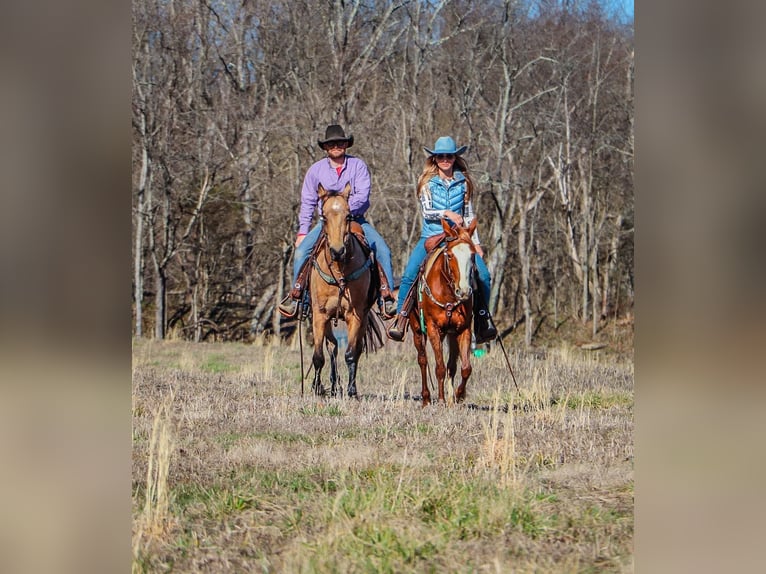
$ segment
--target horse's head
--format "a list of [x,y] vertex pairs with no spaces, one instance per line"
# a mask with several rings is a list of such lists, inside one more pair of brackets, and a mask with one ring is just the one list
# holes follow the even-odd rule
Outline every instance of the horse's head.
[[335,261],[344,261],[348,251],[346,245],[350,227],[351,215],[348,200],[351,189],[350,184],[346,184],[345,188],[340,192],[329,192],[319,183],[318,190],[318,197],[322,207],[322,218],[324,222],[324,228],[331,257]]
[[471,238],[477,223],[475,218],[467,228],[460,226],[452,226],[446,221],[442,219],[442,225],[446,234],[445,263],[445,272],[455,297],[461,302],[469,299],[472,294],[471,280],[475,263],[475,257],[476,249]]

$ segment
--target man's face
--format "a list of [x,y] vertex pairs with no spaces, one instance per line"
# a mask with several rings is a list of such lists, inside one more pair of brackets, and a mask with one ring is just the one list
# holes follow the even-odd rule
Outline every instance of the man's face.
[[337,160],[344,156],[347,146],[347,142],[343,141],[337,141],[333,142],[329,142],[324,145],[324,148],[331,159]]

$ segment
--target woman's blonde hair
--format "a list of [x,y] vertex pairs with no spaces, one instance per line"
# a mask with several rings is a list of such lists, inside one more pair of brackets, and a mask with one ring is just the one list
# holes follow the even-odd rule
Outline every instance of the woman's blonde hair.
[[[423,170],[418,179],[416,187],[416,196],[419,198],[424,188],[434,175],[438,175],[438,164],[437,166],[435,155],[431,155],[426,158]],[[464,201],[468,203],[471,199],[474,190],[474,186],[468,170],[466,161],[461,157],[456,155],[453,166],[453,170],[461,171],[465,177],[466,189]]]

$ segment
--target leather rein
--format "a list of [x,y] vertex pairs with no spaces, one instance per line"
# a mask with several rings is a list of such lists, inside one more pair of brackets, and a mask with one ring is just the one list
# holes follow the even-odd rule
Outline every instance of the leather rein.
[[[323,249],[326,264],[331,273],[327,274],[319,265],[316,258],[312,259],[312,264],[324,281],[330,285],[338,285],[341,290],[345,289],[346,285],[361,277],[366,270],[372,266],[372,258],[368,256],[365,261],[361,266],[349,273],[338,277],[333,273],[330,259],[327,254],[327,249]],[[350,214],[346,216],[346,229],[345,233],[346,237],[344,244],[348,248],[349,241],[357,239],[350,229],[350,224],[353,218]],[[326,221],[323,215],[320,219],[325,223]],[[322,234],[326,237],[326,232],[323,228]]]
[[[325,242],[322,251],[324,252],[325,262],[329,273],[325,272],[320,266],[318,262],[318,255],[312,259],[312,265],[319,275],[330,286],[338,285],[338,303],[334,320],[336,325],[340,316],[341,302],[344,292],[350,283],[360,278],[372,265],[372,258],[369,254],[361,266],[349,273],[340,276],[336,276],[332,269],[331,261],[328,255],[329,246],[326,243],[326,227],[323,225],[322,235],[319,240]],[[346,217],[346,224],[344,246],[349,250],[349,241],[360,241],[351,230],[351,223],[353,216],[349,213]],[[320,218],[324,225],[326,223],[326,219],[323,214]]]
[[[420,282],[420,290],[426,294],[432,302],[446,311],[447,319],[449,321],[451,317],[453,310],[464,304],[468,299],[460,299],[455,293],[456,290],[454,276],[453,278],[449,264],[450,259],[454,257],[447,246],[445,246],[442,253],[436,257],[443,257],[443,262],[440,273],[447,283],[451,292],[455,297],[454,301],[441,302],[433,294],[425,278],[425,273],[421,275]],[[449,239],[446,241],[451,241],[455,239]]]

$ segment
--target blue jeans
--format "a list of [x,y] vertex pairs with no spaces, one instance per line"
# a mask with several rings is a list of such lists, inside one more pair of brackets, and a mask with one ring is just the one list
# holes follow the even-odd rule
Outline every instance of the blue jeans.
[[[402,277],[397,300],[397,314],[401,311],[405,299],[417,276],[420,266],[425,259],[427,254],[425,248],[426,237],[421,237],[413,249]],[[475,261],[475,265],[478,276],[479,286],[487,306],[489,302],[491,283],[491,278],[487,267],[482,257],[476,254]]]
[[[363,219],[357,218],[363,229],[367,241],[375,255],[377,261],[379,261],[384,271],[388,283],[389,289],[393,291],[394,284],[393,279],[393,271],[390,250],[382,237],[373,227],[370,223]],[[297,281],[298,273],[303,265],[308,259],[321,233],[323,223],[319,222],[304,238],[300,245],[296,249],[294,255],[293,286]]]

